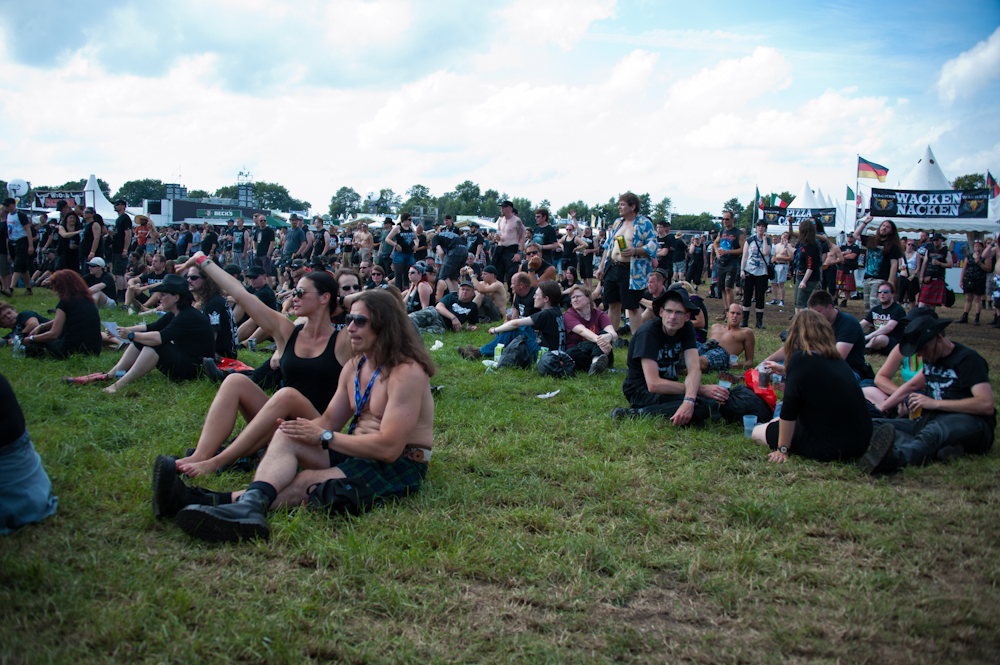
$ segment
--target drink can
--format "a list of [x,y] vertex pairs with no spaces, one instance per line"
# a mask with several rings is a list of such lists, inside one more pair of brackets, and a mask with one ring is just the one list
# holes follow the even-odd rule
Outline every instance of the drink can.
[[253,352],[257,352],[257,340],[252,338],[248,340],[248,346],[250,351]]
[[495,346],[494,356],[494,360],[498,363],[500,362],[505,345],[501,343]]
[[922,407],[918,407],[915,409],[911,409],[909,415],[909,420],[916,420],[920,418],[922,414]]
[[624,237],[625,236],[617,236],[616,239],[620,251],[622,251],[626,249],[626,241]]

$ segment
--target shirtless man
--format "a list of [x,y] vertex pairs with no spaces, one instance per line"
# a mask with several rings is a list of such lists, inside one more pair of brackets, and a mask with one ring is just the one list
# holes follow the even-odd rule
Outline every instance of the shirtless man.
[[[640,305],[644,308],[641,315],[643,323],[658,317],[653,313],[652,302],[661,296],[666,289],[669,278],[668,272],[669,268],[657,269],[652,270],[649,276],[647,289],[648,297],[643,297],[640,301]],[[665,262],[666,266],[670,262]]]
[[739,303],[733,302],[727,311],[725,325],[719,323],[712,325],[710,332],[710,341],[701,352],[700,361],[702,372],[727,370],[730,366],[730,356],[745,353],[745,360],[736,367],[743,368],[752,368],[754,364],[755,336],[751,328],[740,328],[742,309]]
[[[220,493],[186,485],[177,477],[171,459],[160,456],[154,467],[154,505],[159,516],[176,515],[176,523],[191,536],[211,542],[226,542],[269,537],[266,510],[303,505],[330,511],[359,512],[386,498],[401,498],[418,491],[426,474],[432,450],[434,405],[428,380],[435,372],[434,363],[396,296],[378,288],[357,295],[351,306],[347,330],[354,356],[342,370],[337,391],[325,412],[314,420],[281,421],[250,486],[244,492]],[[347,434],[340,432],[351,421]],[[363,395],[358,405],[355,393]]]
[[527,237],[527,231],[522,221],[515,213],[513,205],[510,201],[503,201],[500,206],[502,215],[498,220],[498,234],[499,238],[493,265],[497,268],[499,280],[506,283],[519,266],[523,256],[524,247]]
[[355,232],[353,238],[353,244],[359,256],[359,261],[370,260],[372,255],[372,251],[374,247],[374,239],[372,234],[370,233],[366,224],[362,223]]
[[596,272],[597,279],[603,283],[602,297],[613,326],[618,330],[623,307],[628,313],[630,330],[634,334],[642,323],[639,302],[648,283],[648,278],[657,249],[655,230],[650,220],[639,213],[640,200],[633,192],[627,192],[619,197],[618,208],[620,216],[613,224],[605,242],[601,265]]
[[[497,278],[498,272],[494,266],[488,265],[483,270],[482,280],[478,280],[473,270],[468,272],[476,293],[474,299],[479,309],[482,318],[487,318],[491,321],[504,319],[508,298],[508,292],[504,283]],[[487,296],[492,305],[488,304],[484,306]]]

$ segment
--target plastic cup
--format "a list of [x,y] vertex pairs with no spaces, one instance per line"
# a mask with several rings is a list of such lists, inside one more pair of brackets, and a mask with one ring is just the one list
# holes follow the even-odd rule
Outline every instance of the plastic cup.
[[769,372],[765,370],[759,370],[759,387],[763,389],[770,387],[771,383],[771,376]]
[[729,358],[730,367],[735,367],[738,365],[739,361],[739,356],[737,355],[730,355]]
[[753,415],[748,415],[743,417],[744,431],[745,437],[750,438],[752,437],[754,427],[757,425],[757,416]]
[[[718,383],[719,386],[728,390],[730,389],[732,385],[730,381],[720,380]],[[726,402],[717,400],[717,403],[721,405]]]

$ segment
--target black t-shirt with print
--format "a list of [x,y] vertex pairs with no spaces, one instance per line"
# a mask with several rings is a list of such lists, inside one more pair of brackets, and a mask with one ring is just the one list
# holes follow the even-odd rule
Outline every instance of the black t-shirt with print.
[[513,318],[520,318],[529,317],[540,310],[534,306],[534,297],[537,287],[531,287],[526,295],[522,298],[515,293],[513,299]]
[[269,227],[262,228],[264,229],[258,228],[254,231],[254,238],[256,245],[256,249],[258,256],[262,255],[267,252],[268,248],[275,240],[274,230]]
[[818,242],[804,244],[801,243],[796,246],[794,260],[796,267],[796,279],[801,280],[805,275],[806,270],[812,269],[809,281],[816,281],[820,279],[821,273],[821,250]]
[[902,257],[902,253],[897,243],[893,243],[866,249],[865,268],[865,277],[871,279],[888,280],[891,266],[891,262],[894,258],[898,261]]
[[948,261],[949,255],[948,247],[942,246],[939,250],[932,245],[927,249],[927,262],[924,271],[924,278],[928,277],[938,279],[944,278],[946,269],[940,265],[933,265],[932,261],[935,259],[943,263]]
[[854,345],[845,359],[852,370],[863,376],[867,373],[867,369],[864,358],[865,341],[864,334],[859,322],[852,316],[839,310],[833,325],[837,343],[844,342]]
[[[742,230],[734,226],[733,228],[728,230],[723,228],[720,233],[719,249],[737,250],[740,246],[739,241],[745,235]],[[727,254],[718,259],[717,264],[720,268],[727,268],[733,265],[738,265],[741,260],[741,256],[735,256]]]
[[666,255],[658,258],[659,265],[663,266],[673,262],[673,254],[676,237],[669,233],[667,236],[663,237],[656,236],[657,250],[667,249],[668,250]]
[[162,273],[154,273],[150,272],[144,274],[139,277],[139,282],[141,285],[150,284],[154,285],[161,283],[167,274],[165,271]]
[[[479,321],[478,307],[475,302],[470,300],[467,304],[460,302],[457,294],[453,293],[449,293],[442,298],[440,302],[446,309],[456,316],[461,324],[469,323],[471,325],[476,325]],[[451,325],[451,320],[445,320],[446,325]]]
[[988,364],[977,352],[955,341],[955,349],[947,356],[936,361],[933,365],[925,361],[923,370],[929,396],[936,400],[958,400],[973,397],[971,388],[976,385],[989,382]]
[[566,330],[561,310],[557,307],[550,307],[537,312],[531,315],[532,325],[536,332],[538,344],[551,350],[565,350],[566,338]]
[[844,270],[849,271],[855,271],[859,266],[859,258],[862,256],[863,252],[860,246],[855,242],[843,245],[840,248],[844,254],[849,253],[857,254],[853,259],[845,258],[842,265]]
[[894,319],[898,323],[888,336],[899,343],[906,326],[905,318],[906,314],[906,310],[898,303],[894,302],[887,310],[880,304],[870,310],[865,318],[876,330]]
[[217,294],[205,304],[202,311],[208,317],[209,322],[215,333],[215,353],[224,358],[236,358],[236,350],[238,343],[237,330],[231,309],[226,299],[221,294]]
[[[558,239],[558,234],[555,228],[550,224],[544,227],[536,226],[532,232],[532,241],[541,246],[543,245],[556,243]],[[553,249],[542,249],[542,257],[544,261],[551,263],[553,260]]]
[[628,396],[648,391],[642,367],[642,359],[647,358],[653,359],[657,362],[660,378],[677,381],[679,369],[684,368],[684,352],[689,349],[697,349],[694,327],[689,320],[675,335],[669,335],[664,331],[662,321],[657,318],[643,324],[635,334],[629,347],[627,364],[628,370],[627,376],[623,384],[623,393]]
[[177,315],[169,312],[157,320],[147,325],[147,331],[159,331],[163,343],[173,343],[177,349],[189,357],[192,362],[200,362],[202,358],[214,356],[212,327],[207,316],[193,307],[185,307],[179,311]]

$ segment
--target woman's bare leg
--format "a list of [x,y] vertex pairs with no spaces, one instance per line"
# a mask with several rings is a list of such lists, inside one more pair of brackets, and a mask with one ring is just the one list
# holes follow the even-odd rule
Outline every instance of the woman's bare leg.
[[[115,383],[104,389],[105,393],[112,394],[139,378],[147,374],[155,368],[159,358],[154,348],[150,347],[144,347],[138,353],[136,358],[131,363],[124,376]],[[133,349],[138,349],[132,344],[123,356],[123,360]],[[123,364],[119,361],[119,365]],[[118,367],[116,364],[116,372]]]
[[[277,429],[279,419],[292,419],[299,417],[314,419],[320,415],[309,401],[299,392],[292,388],[283,388],[262,406],[254,418],[248,420],[248,424],[237,437],[224,451],[203,461],[177,463],[178,469],[190,476],[195,476],[214,473],[220,469],[267,446]],[[209,453],[214,453],[221,441]]]
[[237,414],[241,414],[248,423],[252,420],[268,401],[268,396],[248,377],[242,374],[231,374],[225,378],[208,411],[194,454],[178,460],[177,464],[203,461],[211,458],[231,434],[235,425]]

